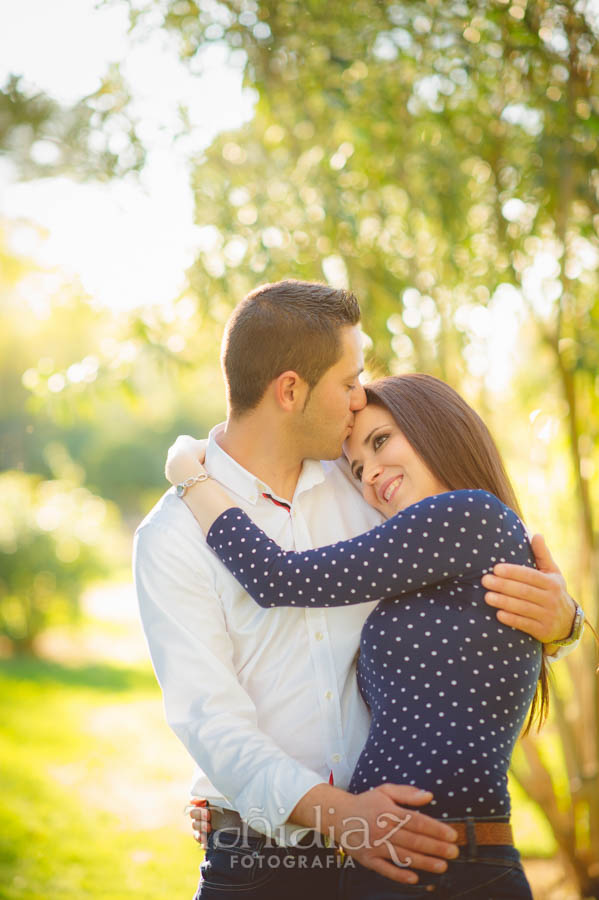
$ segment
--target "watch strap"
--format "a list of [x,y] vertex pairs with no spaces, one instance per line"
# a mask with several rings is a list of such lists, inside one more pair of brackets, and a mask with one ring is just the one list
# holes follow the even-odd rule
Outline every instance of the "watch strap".
[[570,634],[565,638],[561,640],[553,641],[552,644],[558,647],[563,647],[568,646],[578,641],[582,633],[585,616],[583,608],[576,603],[576,609],[572,627]]

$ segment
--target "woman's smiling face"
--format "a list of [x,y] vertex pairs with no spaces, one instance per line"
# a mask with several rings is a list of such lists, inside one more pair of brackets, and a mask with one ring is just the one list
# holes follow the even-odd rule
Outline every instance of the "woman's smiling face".
[[414,450],[398,427],[388,409],[370,404],[356,414],[353,430],[343,446],[354,477],[361,482],[363,495],[366,501],[388,518],[403,509],[429,496],[446,491],[447,487],[440,482]]

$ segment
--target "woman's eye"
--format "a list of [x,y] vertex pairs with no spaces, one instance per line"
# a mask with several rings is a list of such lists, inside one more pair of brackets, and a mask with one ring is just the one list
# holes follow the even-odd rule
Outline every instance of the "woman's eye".
[[354,476],[358,481],[362,481],[362,476],[363,468],[361,465],[354,470]]
[[379,448],[385,441],[389,435],[383,434],[373,437],[373,446],[375,450]]

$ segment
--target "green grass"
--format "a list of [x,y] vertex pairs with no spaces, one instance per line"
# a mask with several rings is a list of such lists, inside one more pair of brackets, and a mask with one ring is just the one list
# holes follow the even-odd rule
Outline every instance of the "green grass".
[[[199,850],[182,825],[186,793],[175,785],[172,816],[179,819],[174,826],[154,814],[151,802],[145,815],[135,805],[160,794],[173,766],[182,769],[177,775],[184,783],[191,771],[191,760],[178,754],[175,737],[162,731],[160,696],[151,671],[104,665],[70,667],[42,661],[12,660],[0,662],[0,701],[3,715],[0,735],[0,897],[9,900],[47,900],[93,898],[100,900],[191,898],[198,879]],[[175,755],[170,757],[171,740]]]
[[[70,666],[47,661],[16,659],[0,661],[0,702],[3,716],[0,732],[0,894],[1,900],[57,900],[65,898],[111,900],[139,897],[148,900],[190,900],[197,884],[200,854],[182,815],[192,763],[164,723],[160,694],[150,667],[130,668],[101,664]],[[517,846],[526,855],[550,857],[556,849],[550,831],[537,806],[512,785]]]

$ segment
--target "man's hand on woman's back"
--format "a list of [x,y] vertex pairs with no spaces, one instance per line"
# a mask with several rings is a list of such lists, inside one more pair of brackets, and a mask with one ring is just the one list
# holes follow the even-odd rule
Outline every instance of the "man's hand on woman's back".
[[532,538],[531,544],[537,568],[503,563],[496,565],[492,574],[485,575],[481,582],[487,590],[485,597],[486,603],[498,609],[497,618],[501,623],[521,630],[545,644],[564,639],[571,633],[576,608],[575,603],[568,593],[565,581],[548,548],[542,535],[538,534]]

